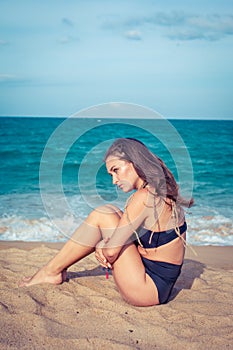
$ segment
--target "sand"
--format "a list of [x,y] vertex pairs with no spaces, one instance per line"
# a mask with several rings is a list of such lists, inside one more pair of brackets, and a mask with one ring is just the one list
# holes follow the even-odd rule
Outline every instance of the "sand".
[[17,283],[21,276],[32,274],[58,251],[61,244],[52,244],[13,242],[0,242],[1,279],[0,300],[1,311],[0,326],[1,338],[0,349],[47,349],[65,349],[69,350],[84,349],[118,349],[122,350],[135,349],[182,350],[233,349],[233,316],[232,293],[233,247],[194,247],[199,256],[195,257],[190,250],[187,251],[182,273],[176,284],[170,300],[166,305],[150,307],[132,307],[122,300],[114,284],[112,276],[106,281],[104,273],[97,263],[93,255],[72,266],[68,275],[69,281],[57,286],[45,284],[23,288],[18,288]]

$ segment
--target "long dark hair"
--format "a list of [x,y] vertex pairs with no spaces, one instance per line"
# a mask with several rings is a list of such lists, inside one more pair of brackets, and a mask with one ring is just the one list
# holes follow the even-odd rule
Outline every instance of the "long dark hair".
[[179,187],[173,175],[162,160],[154,154],[140,141],[136,139],[132,138],[118,138],[114,142],[106,152],[104,160],[106,161],[109,156],[114,156],[122,160],[125,160],[132,163],[138,175],[145,183],[150,185],[154,187],[157,195],[164,199],[168,198],[174,201],[179,205],[189,207],[193,206],[194,201],[192,197],[189,201],[185,199],[179,195]]

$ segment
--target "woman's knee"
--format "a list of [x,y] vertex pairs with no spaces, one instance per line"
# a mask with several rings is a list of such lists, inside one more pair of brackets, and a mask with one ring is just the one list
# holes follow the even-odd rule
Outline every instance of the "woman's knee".
[[96,218],[100,220],[103,219],[105,220],[109,218],[115,217],[118,219],[122,216],[122,212],[118,207],[110,205],[106,205],[100,206],[96,208],[91,212],[90,216]]
[[110,205],[106,205],[100,206],[94,209],[89,215],[87,220],[96,226],[102,227],[107,226],[107,227],[112,226],[110,227],[115,226],[117,225],[122,215],[122,211],[117,207],[109,204]]
[[95,212],[99,214],[105,214],[103,215],[111,214],[115,214],[121,217],[122,216],[122,212],[121,209],[116,206],[109,204],[105,204],[107,205],[103,205],[98,207],[94,209],[94,213]]

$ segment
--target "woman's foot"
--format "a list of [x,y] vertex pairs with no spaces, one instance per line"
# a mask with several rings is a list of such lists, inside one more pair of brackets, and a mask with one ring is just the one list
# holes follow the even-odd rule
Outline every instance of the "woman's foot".
[[25,287],[37,284],[46,283],[54,284],[57,285],[62,283],[65,281],[66,281],[67,276],[67,272],[68,271],[64,270],[62,272],[55,274],[52,273],[47,270],[49,269],[45,266],[46,267],[42,267],[36,274],[31,277],[24,277],[18,284],[19,287]]

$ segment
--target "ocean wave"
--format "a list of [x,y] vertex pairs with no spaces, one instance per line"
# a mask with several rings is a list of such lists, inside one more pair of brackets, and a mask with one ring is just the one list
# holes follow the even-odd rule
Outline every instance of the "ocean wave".
[[[54,218],[52,221],[49,217],[33,218],[29,219],[21,216],[13,215],[5,215],[0,218],[0,239],[10,241],[14,240],[27,241],[61,242],[66,241],[80,224],[83,221],[84,217],[76,218],[71,215],[67,215],[62,218]],[[187,239],[187,243],[194,245],[217,245],[224,246],[233,245],[233,225],[232,220],[221,215],[211,216],[198,216],[188,215],[186,219],[188,224]]]
[[0,237],[2,240],[13,241],[33,241],[56,242],[62,242],[67,240],[72,234],[77,226],[81,224],[82,219],[78,220],[74,220],[73,216],[67,216],[61,219],[50,220],[49,218],[45,217],[38,218],[32,219],[28,219],[20,216],[13,215],[0,218]]
[[218,245],[222,246],[229,245],[233,245],[233,223],[231,219],[219,214],[217,215],[210,215],[192,216],[188,216],[187,221],[188,223],[187,240],[190,244],[197,245]]

